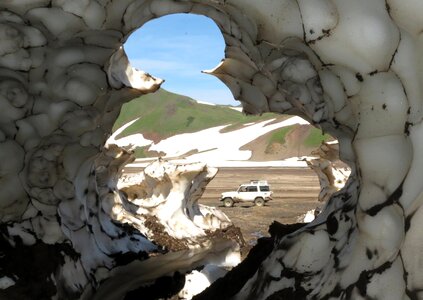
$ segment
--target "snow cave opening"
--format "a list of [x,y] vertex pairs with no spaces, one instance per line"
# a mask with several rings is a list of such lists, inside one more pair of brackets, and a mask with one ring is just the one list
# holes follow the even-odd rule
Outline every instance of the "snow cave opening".
[[[125,104],[113,128],[112,143],[133,151],[141,168],[125,168],[125,172],[138,172],[160,156],[170,160],[187,159],[221,167],[219,176],[211,181],[203,196],[207,205],[220,206],[229,216],[236,226],[247,227],[248,214],[257,214],[257,209],[272,209],[273,203],[268,202],[262,207],[254,208],[247,202],[234,205],[242,208],[240,215],[234,214],[219,201],[219,193],[225,189],[237,189],[239,185],[251,179],[263,179],[272,178],[269,183],[275,187],[274,195],[283,200],[279,207],[296,216],[280,218],[277,213],[259,220],[257,230],[250,228],[245,238],[249,246],[255,245],[257,238],[267,235],[268,224],[274,220],[291,223],[311,221],[323,207],[327,199],[344,185],[349,175],[348,167],[339,160],[339,150],[335,139],[300,118],[266,113],[260,116],[247,116],[240,113],[242,109],[234,99],[228,87],[214,76],[203,74],[202,70],[214,68],[225,55],[225,43],[222,33],[214,21],[208,17],[191,14],[172,14],[151,20],[130,35],[124,45],[125,51],[132,66],[164,79],[165,83],[157,92],[142,96]],[[291,164],[286,176],[281,175],[271,176],[283,156],[310,157],[299,163],[301,169],[306,171],[297,176]],[[244,166],[237,171],[229,162],[245,158],[260,161],[248,168]],[[255,139],[237,141],[242,137],[257,135],[254,130],[259,131],[257,138],[259,146],[255,145]],[[211,145],[210,141],[222,141],[223,148]],[[238,178],[223,173],[228,171],[243,175]],[[302,185],[294,181],[302,178]],[[222,185],[223,179],[231,185]],[[291,211],[292,203],[298,207]],[[301,205],[296,205],[295,201],[302,201]],[[224,163],[215,160],[226,159]],[[296,119],[290,123],[289,118]]]

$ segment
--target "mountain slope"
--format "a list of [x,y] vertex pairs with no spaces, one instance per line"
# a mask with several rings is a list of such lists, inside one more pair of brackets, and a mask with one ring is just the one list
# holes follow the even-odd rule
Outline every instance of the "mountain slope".
[[133,100],[123,106],[119,117],[115,123],[113,131],[136,118],[140,118],[122,132],[117,138],[134,134],[141,133],[147,138],[156,142],[171,136],[182,133],[190,133],[217,126],[230,124],[234,125],[274,118],[275,114],[267,114],[263,116],[256,116],[252,117],[246,116],[239,112],[226,106],[217,106],[202,104],[188,97],[176,94],[160,89],[156,93],[143,96]]
[[247,116],[229,106],[219,106],[200,103],[190,98],[172,93],[162,89],[155,93],[147,95],[131,101],[123,106],[120,116],[114,126],[114,134],[108,142],[134,149],[136,157],[143,158],[162,156],[170,158],[188,158],[200,161],[207,161],[214,162],[218,160],[225,161],[244,160],[264,161],[285,159],[290,157],[303,156],[318,148],[321,142],[332,139],[297,116],[293,117],[285,115],[267,114],[260,116]]

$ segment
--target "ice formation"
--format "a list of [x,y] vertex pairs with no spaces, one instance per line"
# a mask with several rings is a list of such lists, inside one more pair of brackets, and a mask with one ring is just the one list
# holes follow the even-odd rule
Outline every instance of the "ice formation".
[[[312,0],[185,0],[17,0],[0,2],[0,133],[1,279],[0,297],[7,299],[123,299],[125,290],[133,290],[162,275],[169,275],[182,264],[189,268],[191,258],[207,260],[207,254],[192,255],[188,260],[173,253],[146,259],[146,254],[158,247],[137,229],[137,218],[130,223],[114,221],[115,214],[132,212],[117,189],[117,169],[127,157],[102,148],[124,101],[158,89],[162,81],[130,67],[122,45],[130,34],[149,20],[173,13],[191,13],[209,16],[219,26],[226,42],[225,58],[219,66],[209,72],[224,81],[248,113],[257,114],[268,111],[300,115],[339,139],[341,158],[351,166],[352,173],[344,189],[330,199],[324,211],[310,224],[276,237],[259,264],[251,264],[255,271],[244,272],[244,280],[219,291],[220,299],[423,299],[423,238],[421,232],[423,220],[421,173],[423,169],[422,116],[422,20],[423,2],[414,0]],[[204,298],[231,276],[227,275],[197,297]],[[119,297],[110,292],[119,291]]]
[[318,196],[318,201],[325,203],[325,202],[331,198],[333,194],[344,187],[350,175],[351,171],[349,167],[342,164],[339,160],[338,153],[340,153],[336,144],[323,143],[318,150],[311,154],[314,156],[306,158],[307,165],[317,174],[319,181],[321,190]]
[[[197,203],[202,195],[206,186],[217,173],[217,169],[207,167],[204,163],[176,164],[159,159],[145,168],[142,173],[138,173],[134,176],[126,175],[119,180],[118,185],[119,190],[125,194],[125,198],[136,207],[137,221],[131,216],[127,217],[127,211],[122,209],[113,218],[119,222],[131,224],[138,221],[141,225],[147,223],[143,220],[137,220],[141,217],[152,217],[159,225],[164,227],[164,233],[175,239],[184,240],[184,245],[195,247],[199,245],[198,237],[207,237],[207,231],[226,229],[233,224],[226,215],[214,207],[209,207]],[[147,234],[150,240],[155,240]]]
[[326,203],[333,195],[344,187],[347,182],[351,172],[350,168],[341,162],[338,155],[339,151],[337,142],[330,142],[328,143],[323,143],[317,150],[312,152],[312,156],[307,157],[304,159],[309,167],[315,172],[319,180],[320,190],[317,200],[322,203],[316,205],[316,208],[308,211],[297,219],[298,222],[308,223],[314,220],[322,210]]

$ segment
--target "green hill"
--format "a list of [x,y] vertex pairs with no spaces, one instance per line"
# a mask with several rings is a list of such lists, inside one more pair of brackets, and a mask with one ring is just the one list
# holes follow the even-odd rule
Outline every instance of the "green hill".
[[[268,113],[261,116],[247,116],[227,106],[201,104],[191,98],[160,89],[155,93],[142,96],[123,105],[119,116],[113,127],[114,131],[133,120],[140,118],[116,137],[119,138],[133,134],[142,133],[146,139],[152,140],[156,143],[163,139],[176,135],[186,133],[191,133],[217,126],[230,125],[221,129],[221,133],[242,129],[244,124],[276,119],[274,122],[280,122],[291,116]],[[276,160],[295,155],[307,155],[313,150],[317,149],[322,141],[331,140],[330,136],[324,134],[318,129],[310,125],[300,125],[296,124],[272,131],[261,137],[258,137],[242,149],[252,151],[254,159],[261,160]],[[155,157],[159,154],[149,150],[150,146],[135,148],[135,154],[137,158]]]
[[188,97],[176,94],[160,89],[155,93],[142,96],[127,103],[122,107],[120,115],[114,125],[113,130],[114,131],[123,125],[139,117],[142,117],[123,131],[118,137],[126,136],[137,133],[141,133],[147,138],[156,142],[160,140],[177,134],[186,133],[190,133],[216,126],[231,124],[234,129],[239,127],[241,124],[274,118],[278,115],[272,114],[267,114],[260,116],[247,116],[226,106],[214,106],[200,103]]

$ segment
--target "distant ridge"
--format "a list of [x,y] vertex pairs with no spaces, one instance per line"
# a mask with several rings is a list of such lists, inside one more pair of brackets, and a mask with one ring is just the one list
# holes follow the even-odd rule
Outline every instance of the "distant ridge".
[[232,109],[228,106],[202,104],[189,97],[172,93],[163,89],[159,89],[156,93],[146,95],[133,100],[123,106],[120,115],[114,125],[113,131],[133,120],[140,117],[140,119],[126,129],[120,136],[126,136],[131,134],[140,133],[156,142],[168,137],[178,134],[185,133],[190,133],[217,126],[229,124],[238,125],[245,123],[274,118],[276,115],[272,114],[268,114],[261,116],[248,117],[237,111]]

